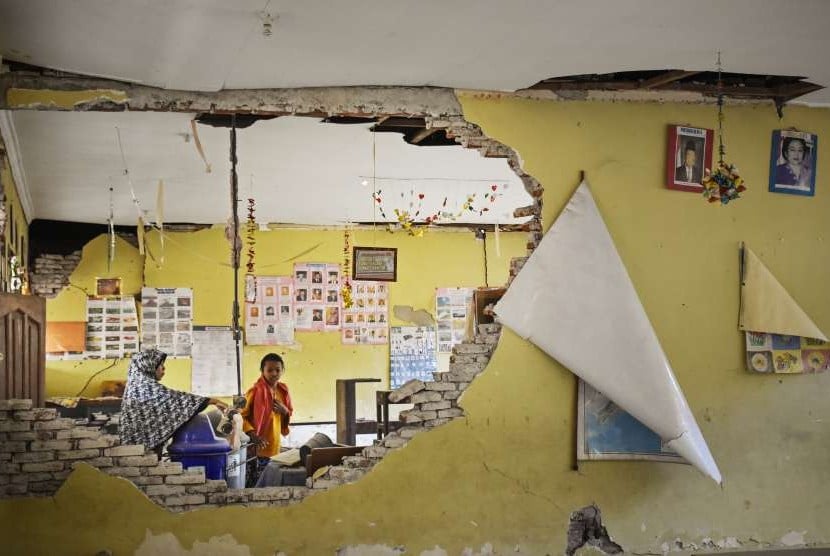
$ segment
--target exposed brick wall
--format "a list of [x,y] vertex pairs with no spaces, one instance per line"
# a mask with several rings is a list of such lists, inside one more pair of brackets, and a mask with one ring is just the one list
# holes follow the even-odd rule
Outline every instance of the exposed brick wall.
[[78,250],[69,255],[43,254],[36,258],[31,268],[29,277],[32,293],[46,298],[55,297],[63,288],[69,284],[69,278],[80,262],[82,252]]
[[501,324],[484,324],[479,326],[473,340],[454,345],[449,371],[433,373],[434,381],[411,380],[389,394],[390,401],[414,404],[414,408],[400,412],[400,419],[406,424],[400,429],[391,433],[373,445],[366,448],[358,455],[344,458],[342,466],[333,466],[317,478],[309,478],[306,483],[311,489],[324,490],[343,484],[355,482],[371,470],[387,453],[402,448],[416,435],[464,416],[464,411],[458,404],[460,397],[474,379],[487,365],[498,342],[501,331]]
[[254,489],[229,489],[225,480],[207,480],[202,467],[183,469],[180,463],[159,460],[155,453],[146,451],[142,445],[120,445],[118,436],[105,434],[101,428],[79,425],[72,419],[59,418],[54,408],[32,408],[32,400],[0,400],[0,498],[20,496],[52,496],[76,466],[81,463],[95,467],[105,473],[130,480],[153,501],[173,511],[238,504],[249,506],[265,506],[286,505],[300,501],[312,491],[305,487],[278,487]]

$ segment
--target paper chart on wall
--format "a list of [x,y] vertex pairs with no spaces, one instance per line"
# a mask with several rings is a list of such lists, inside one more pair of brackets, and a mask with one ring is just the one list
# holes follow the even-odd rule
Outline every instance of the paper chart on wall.
[[141,309],[142,325],[141,343],[143,348],[155,347],[172,357],[191,357],[192,349],[192,327],[193,293],[192,288],[160,288],[144,287],[142,291]]
[[138,351],[138,320],[134,298],[130,296],[114,296],[112,297],[88,297],[87,302],[87,318],[85,344],[85,358],[96,359],[102,358],[111,359],[127,357]]
[[[227,396],[234,395],[237,391],[236,362],[236,345],[231,327],[193,326],[192,363],[192,380],[191,393],[206,396]],[[240,361],[242,355],[240,351]]]
[[295,302],[294,307],[294,325],[297,330],[306,330],[327,331],[338,330],[341,324],[340,289],[340,268],[338,264],[326,263],[297,263],[294,267]]
[[433,381],[432,373],[438,371],[438,363],[436,351],[436,329],[432,327],[402,326],[395,326],[390,328],[390,388],[394,389],[399,387],[409,380],[416,379],[424,381]]
[[352,296],[353,304],[351,308],[342,308],[343,318],[341,337],[343,344],[388,344],[388,292],[388,286],[385,282],[365,281],[352,281]]
[[294,285],[291,277],[283,276],[257,276],[255,279],[253,301],[245,303],[245,340],[248,345],[294,345]]
[[470,312],[474,289],[457,287],[458,288],[436,288],[436,312],[438,353],[451,353],[453,346],[464,341],[467,335],[468,317],[471,317]]

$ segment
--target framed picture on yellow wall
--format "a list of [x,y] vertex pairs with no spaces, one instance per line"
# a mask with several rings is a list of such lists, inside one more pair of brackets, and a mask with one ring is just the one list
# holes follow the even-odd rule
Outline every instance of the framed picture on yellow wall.
[[668,129],[666,171],[666,184],[669,189],[699,193],[703,191],[702,180],[706,169],[711,169],[713,154],[713,130],[679,125],[670,125]]
[[121,278],[96,278],[96,296],[117,296],[121,295]]
[[811,133],[794,130],[775,130],[772,134],[772,147],[770,163],[769,191],[773,192],[807,196],[814,196],[816,171],[817,151],[817,135]]
[[356,247],[353,248],[353,280],[360,280],[383,281],[396,281],[397,277],[397,248]]

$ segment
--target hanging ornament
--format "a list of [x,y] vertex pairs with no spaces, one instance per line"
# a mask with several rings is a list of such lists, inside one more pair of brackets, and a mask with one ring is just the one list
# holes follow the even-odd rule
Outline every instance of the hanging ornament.
[[723,129],[724,115],[723,111],[724,97],[722,90],[722,78],[721,55],[718,51],[717,65],[718,69],[718,80],[717,84],[718,92],[717,102],[718,108],[718,146],[719,158],[717,166],[712,170],[706,169],[702,184],[704,188],[703,195],[711,204],[719,201],[723,206],[731,201],[740,198],[740,193],[746,190],[743,179],[740,175],[736,165],[724,161],[725,149],[723,138]]
[[114,225],[114,215],[113,192],[113,188],[109,187],[110,197],[109,213],[108,224],[108,256],[107,263],[108,273],[112,271],[112,266],[115,256],[115,249],[116,243]]
[[352,254],[352,247],[351,230],[347,227],[344,231],[343,264],[341,270],[342,283],[341,288],[341,298],[345,309],[351,308],[353,304],[351,278]]
[[246,224],[247,264],[246,262],[247,273],[252,275],[255,274],[255,249],[257,225],[255,217],[255,199],[251,198],[248,198],[248,216]]

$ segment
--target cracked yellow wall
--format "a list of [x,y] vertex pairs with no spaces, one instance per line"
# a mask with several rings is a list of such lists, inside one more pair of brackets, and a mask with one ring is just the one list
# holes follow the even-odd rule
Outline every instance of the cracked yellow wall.
[[415,438],[405,449],[391,455],[360,482],[309,498],[300,505],[281,509],[213,509],[172,516],[152,506],[131,486],[88,469],[73,475],[55,500],[0,501],[0,530],[11,553],[48,554],[57,546],[81,555],[108,548],[121,555],[175,538],[184,550],[218,541],[246,545],[253,554],[332,554],[339,547],[366,545],[404,546],[411,555],[440,546],[452,555],[490,543],[498,553],[555,554],[564,551],[569,511],[597,502],[613,539],[631,553],[661,553],[678,539],[687,550],[711,542],[748,548],[774,545],[830,543],[827,501],[830,497],[830,470],[825,452],[830,442],[830,373],[808,376],[759,376],[746,373],[737,329],[737,241],[746,240],[825,332],[830,329],[829,270],[825,243],[830,236],[830,204],[827,141],[820,141],[817,194],[813,199],[766,193],[770,130],[791,125],[830,137],[830,111],[788,107],[786,120],[779,124],[771,107],[729,107],[726,115],[730,158],[740,165],[751,187],[745,198],[726,208],[708,205],[696,195],[663,190],[666,124],[715,125],[714,108],[701,106],[616,103],[547,102],[462,95],[465,114],[491,136],[519,150],[528,171],[545,185],[545,222],[549,224],[575,188],[579,170],[585,170],[614,239],[725,478],[722,490],[687,465],[607,462],[585,463],[573,472],[574,380],[569,372],[507,330],[489,366],[461,398],[468,416]]

